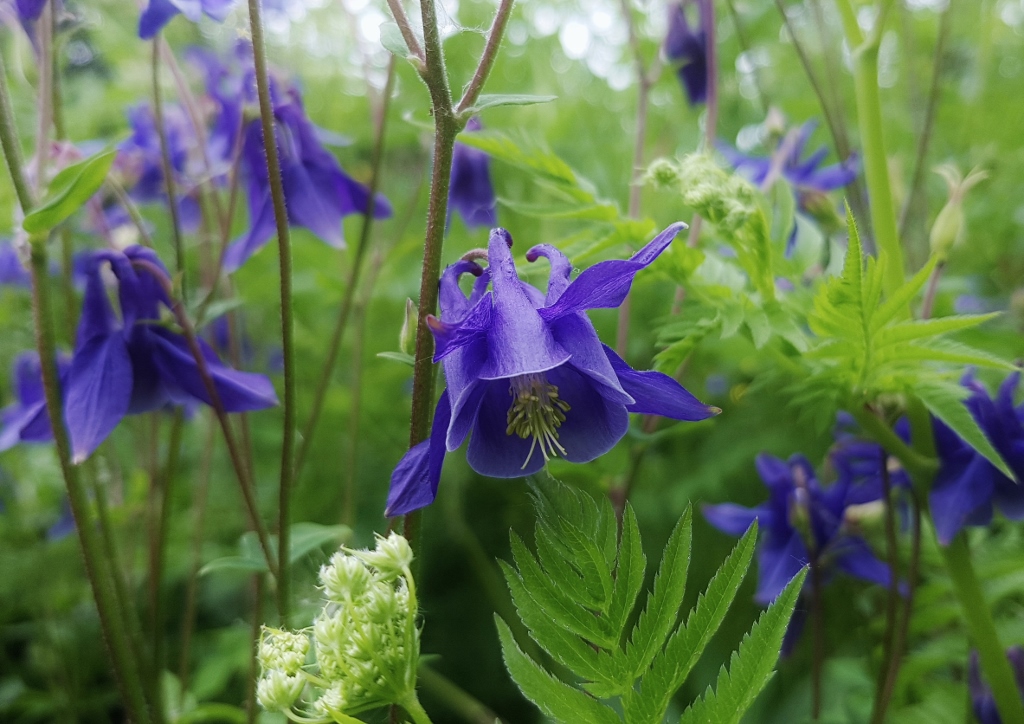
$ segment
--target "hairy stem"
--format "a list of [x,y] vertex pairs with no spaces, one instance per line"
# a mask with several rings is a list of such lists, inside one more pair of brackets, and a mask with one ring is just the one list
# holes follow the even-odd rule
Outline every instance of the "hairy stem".
[[501,724],[501,719],[483,703],[445,677],[428,666],[421,665],[418,670],[418,684],[433,697],[445,704],[448,709],[457,715],[468,724]]
[[279,613],[283,622],[287,622],[289,609],[289,547],[289,523],[291,491],[294,469],[295,417],[295,364],[293,331],[292,291],[292,258],[287,214],[276,139],[274,115],[270,93],[266,50],[261,13],[261,0],[248,0],[249,18],[265,152],[278,239],[280,280],[280,296],[284,377],[284,404],[279,494],[277,592]]
[[456,113],[460,116],[465,115],[477,101],[496,60],[497,55],[514,2],[514,0],[501,0],[488,34],[485,46],[473,76],[465,92],[456,109]]
[[871,721],[875,724],[881,724],[884,720],[889,698],[885,695],[889,674],[902,654],[895,645],[898,611],[899,589],[899,561],[895,517],[893,509],[892,487],[888,467],[888,455],[883,448],[880,452],[880,468],[882,484],[882,497],[884,508],[884,525],[886,544],[887,563],[890,570],[890,578],[885,612],[886,622],[883,644],[882,664],[877,681]]

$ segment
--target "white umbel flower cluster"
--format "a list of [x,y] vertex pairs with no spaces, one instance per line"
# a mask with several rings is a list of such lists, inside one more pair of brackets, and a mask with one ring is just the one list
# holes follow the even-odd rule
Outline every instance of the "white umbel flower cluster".
[[309,628],[296,632],[264,628],[257,655],[262,669],[256,692],[261,706],[270,711],[284,712],[298,722],[351,722],[354,715],[367,710],[396,703],[405,706],[415,701],[416,670],[419,656],[419,636],[415,588],[410,569],[414,554],[405,538],[393,532],[388,537],[378,537],[375,550],[340,549],[319,572],[320,587],[324,594],[325,604]]

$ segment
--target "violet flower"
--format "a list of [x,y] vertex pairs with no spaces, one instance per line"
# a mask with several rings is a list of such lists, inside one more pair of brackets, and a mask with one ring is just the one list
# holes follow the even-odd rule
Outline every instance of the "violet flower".
[[[686,224],[676,223],[666,229],[628,260],[601,261],[570,282],[571,262],[555,247],[543,243],[527,251],[528,262],[545,256],[552,265],[546,294],[519,279],[510,249],[512,240],[506,229],[491,231],[485,271],[472,261],[460,261],[444,270],[439,289],[441,318],[427,318],[436,343],[435,361],[443,361],[447,386],[437,403],[430,438],[409,450],[392,473],[386,515],[401,515],[430,504],[435,499],[445,453],[458,449],[469,436],[467,458],[472,469],[485,476],[511,478],[534,474],[556,455],[576,464],[593,460],[611,449],[627,433],[630,412],[653,414],[680,420],[704,420],[720,411],[703,404],[671,378],[658,372],[633,370],[609,348],[602,345],[585,310],[620,306],[637,272],[651,264]],[[459,288],[459,278],[466,272],[478,276],[468,299]]]
[[[288,220],[290,224],[306,228],[334,248],[344,248],[342,220],[346,215],[367,213],[369,205],[369,190],[344,173],[333,155],[323,147],[317,129],[306,117],[298,90],[290,89],[282,95],[272,86],[275,125]],[[224,269],[229,272],[237,270],[250,256],[269,242],[276,232],[275,220],[269,184],[261,123],[258,119],[250,122],[244,131],[243,160],[247,178],[247,188],[250,216],[250,229],[247,234],[232,243],[225,254]],[[392,214],[390,203],[379,193],[373,203],[374,218],[388,218]]]
[[[829,151],[825,148],[819,148],[807,158],[803,158],[807,142],[817,125],[815,121],[808,121],[799,130],[791,146],[787,149],[780,148],[776,152],[786,151],[785,158],[779,159],[781,175],[794,189],[798,211],[806,215],[822,216],[823,204],[830,209],[824,195],[831,191],[841,188],[853,182],[858,174],[859,162],[855,153],[837,165],[821,166]],[[765,181],[775,161],[772,157],[757,157],[747,155],[721,142],[718,147],[726,159],[736,170],[746,174],[753,183],[760,185]],[[795,242],[797,226],[794,218],[794,225],[789,236],[786,252],[790,253]]]
[[[111,432],[124,416],[161,409],[169,404],[212,403],[186,339],[161,322],[160,306],[171,307],[157,274],[168,274],[154,251],[134,245],[123,252],[97,251],[87,272],[86,290],[73,359],[66,383],[65,412],[75,463],[86,459]],[[205,341],[197,340],[206,359],[206,365],[225,411],[240,412],[263,409],[278,403],[272,384],[265,376],[236,371],[224,365]],[[120,317],[115,316],[104,287],[101,267],[107,262],[118,283]]]
[[[490,160],[486,153],[457,142],[454,147],[448,200],[449,206],[448,223],[450,227],[452,211],[458,212],[468,228],[473,229],[483,226],[494,228],[497,224],[496,200],[490,174]],[[471,132],[480,130],[482,126],[479,118],[473,117],[467,122],[466,131]]]
[[[989,686],[982,680],[978,652],[972,651],[970,658],[968,672],[968,684],[973,710],[979,724],[1002,724],[993,693]],[[1024,698],[1024,648],[1017,645],[1008,649],[1006,653],[1011,665],[1018,690]]]
[[[877,443],[860,438],[853,418],[841,412],[834,434],[836,442],[829,452],[828,460],[847,489],[846,505],[858,505],[882,500],[884,487],[882,468],[884,463],[891,489],[909,489],[911,485],[910,477],[895,457],[887,454],[882,446]],[[894,431],[900,438],[909,443],[910,437],[909,421],[902,417],[896,424]]]
[[756,462],[758,472],[769,491],[769,500],[760,506],[749,508],[729,503],[703,506],[704,516],[712,526],[730,535],[742,535],[756,518],[760,523],[761,538],[758,553],[759,582],[754,600],[766,605],[773,601],[798,572],[813,560],[826,571],[837,569],[856,578],[886,586],[890,585],[891,569],[874,555],[866,541],[844,526],[845,513],[850,504],[848,496],[852,479],[842,477],[827,489],[821,486],[809,461],[801,455],[793,455],[788,462],[762,453]]
[[[689,104],[693,106],[706,102],[708,89],[707,50],[707,39],[703,27],[705,17],[709,10],[706,6],[708,0],[684,0],[671,3],[668,9],[668,29],[663,48],[664,56],[676,70],[679,79],[685,91]],[[686,16],[686,6],[696,4],[699,12],[699,21],[696,28],[691,28]]]
[[193,23],[199,22],[203,14],[217,22],[224,22],[235,0],[150,0],[140,17],[138,34],[141,39],[146,40],[153,38],[174,16],[180,13]]
[[31,276],[22,263],[16,250],[9,240],[2,240],[0,244],[0,285],[6,285],[25,288],[29,287],[31,283]]
[[[20,443],[43,443],[53,440],[52,430],[46,406],[41,367],[38,353],[26,350],[17,356],[14,363],[12,379],[12,387],[16,400],[0,411],[0,453]],[[59,380],[64,387],[71,362],[70,356],[59,352],[56,360]]]
[[[967,525],[989,525],[995,507],[1011,520],[1024,520],[1024,486],[1007,477],[939,420],[933,420],[933,428],[940,466],[928,499],[938,539],[942,545],[948,545],[960,530]],[[1020,377],[1020,372],[1010,375],[1001,385],[994,401],[987,391],[970,373],[961,381],[972,393],[965,403],[975,420],[1018,481],[1024,481],[1024,404],[1015,408],[1013,399]]]

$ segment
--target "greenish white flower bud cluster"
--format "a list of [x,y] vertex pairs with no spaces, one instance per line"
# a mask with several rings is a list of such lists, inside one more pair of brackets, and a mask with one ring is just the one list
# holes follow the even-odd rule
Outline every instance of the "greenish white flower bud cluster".
[[378,537],[375,550],[340,549],[318,573],[325,604],[309,628],[296,632],[265,628],[257,652],[262,673],[256,689],[259,702],[266,710],[283,712],[298,722],[351,722],[354,715],[367,710],[396,703],[406,706],[414,700],[420,636],[414,583],[410,570],[414,554],[405,538],[393,532],[387,537]]
[[745,179],[738,175],[726,172],[708,154],[691,154],[679,160],[659,159],[651,163],[645,177],[646,182],[661,188],[679,190],[685,203],[714,224],[726,235],[736,235],[759,210],[756,189]]

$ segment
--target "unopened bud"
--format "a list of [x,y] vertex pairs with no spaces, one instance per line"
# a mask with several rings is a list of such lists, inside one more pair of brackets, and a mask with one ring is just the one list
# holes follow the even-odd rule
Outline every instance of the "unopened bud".
[[379,571],[383,580],[393,580],[402,575],[411,565],[413,558],[413,553],[407,539],[395,532],[391,532],[387,538],[378,536],[375,550],[355,550],[350,553],[359,558],[362,562],[375,568]]
[[969,190],[987,177],[987,173],[977,169],[972,170],[965,178],[953,164],[944,164],[934,170],[946,181],[948,192],[948,200],[934,221],[930,233],[930,247],[933,254],[943,259],[963,234],[964,226],[963,200]]
[[272,670],[258,682],[256,694],[258,701],[263,708],[269,711],[278,712],[288,711],[301,695],[305,684],[304,678],[299,675],[289,675],[277,670]]
[[644,183],[649,184],[660,189],[673,190],[677,189],[681,179],[679,168],[675,162],[669,159],[664,158],[660,158],[653,161],[649,166],[643,178]]
[[332,556],[330,563],[322,567],[319,574],[320,582],[328,599],[337,603],[341,603],[357,599],[363,594],[371,582],[371,575],[364,564],[357,559],[343,552],[339,552]]

